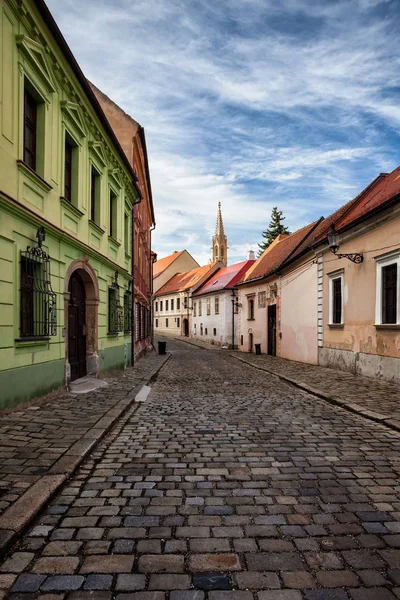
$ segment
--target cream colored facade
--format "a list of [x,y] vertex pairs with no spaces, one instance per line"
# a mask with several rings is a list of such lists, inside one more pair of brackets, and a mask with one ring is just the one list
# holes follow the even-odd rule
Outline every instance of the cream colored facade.
[[154,304],[154,330],[155,334],[178,336],[185,335],[186,320],[189,333],[190,329],[191,317],[191,312],[189,308],[189,304],[190,300],[187,292],[175,292],[156,297]]
[[[344,258],[338,258],[331,253],[328,248],[321,248],[320,261],[323,266],[323,278],[319,288],[323,297],[321,327],[324,334],[319,348],[319,364],[369,376],[379,377],[391,380],[400,380],[400,290],[399,286],[400,272],[400,206],[397,206],[340,236],[340,253],[363,253],[363,260],[362,264],[355,264]],[[381,324],[381,300],[382,292],[379,280],[379,266],[397,262],[397,323],[388,325]],[[330,318],[332,301],[329,280],[341,276],[343,288],[343,323],[333,325]]]
[[[243,352],[255,351],[254,344],[261,344],[261,353],[267,353],[267,313],[266,302],[268,286],[265,281],[238,287],[238,303],[242,305],[239,309],[238,330],[238,349]],[[254,302],[253,314],[251,314],[251,301]],[[263,301],[259,302],[265,295],[265,307]]]
[[154,294],[177,273],[184,273],[193,269],[199,267],[199,265],[185,249],[177,258],[156,277],[153,278],[153,294]]

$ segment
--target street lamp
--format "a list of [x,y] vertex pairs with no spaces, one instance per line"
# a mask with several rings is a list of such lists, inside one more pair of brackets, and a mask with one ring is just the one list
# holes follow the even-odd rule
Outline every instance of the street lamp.
[[330,249],[333,254],[339,258],[346,258],[352,262],[358,264],[363,262],[363,254],[359,253],[355,253],[343,254],[338,253],[339,247],[339,234],[335,231],[333,224],[327,234],[328,244]]

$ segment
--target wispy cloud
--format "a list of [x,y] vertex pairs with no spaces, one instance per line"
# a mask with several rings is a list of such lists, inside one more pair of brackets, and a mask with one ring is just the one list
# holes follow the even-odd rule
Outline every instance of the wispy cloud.
[[246,248],[255,248],[269,220],[272,207],[277,205],[287,216],[286,224],[293,230],[338,207],[360,191],[375,176],[400,164],[399,139],[400,117],[400,47],[395,44],[400,14],[397,0],[235,0],[195,0],[119,0],[47,1],[56,19],[87,77],[146,128],[157,225],[153,240],[158,256],[186,247],[200,262],[208,262],[218,200],[222,202],[224,221],[230,249],[230,262],[243,260]]

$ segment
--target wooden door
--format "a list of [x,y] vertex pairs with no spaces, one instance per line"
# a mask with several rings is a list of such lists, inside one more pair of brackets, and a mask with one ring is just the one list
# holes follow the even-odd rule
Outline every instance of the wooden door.
[[276,305],[269,305],[268,308],[268,355],[276,356]]
[[188,337],[189,335],[189,324],[188,319],[184,319],[183,322],[184,332],[184,336]]
[[253,351],[253,333],[249,333],[249,352],[252,353]]
[[83,282],[80,276],[75,272],[71,277],[69,288],[70,296],[68,311],[68,355],[71,372],[71,381],[75,380],[86,375],[86,344],[85,305],[85,290]]

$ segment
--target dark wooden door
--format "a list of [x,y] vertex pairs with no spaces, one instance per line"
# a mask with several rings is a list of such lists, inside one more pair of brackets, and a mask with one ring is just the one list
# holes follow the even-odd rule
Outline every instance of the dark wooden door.
[[276,305],[269,305],[268,308],[268,355],[276,356]]
[[184,332],[184,336],[188,337],[189,335],[189,324],[188,319],[184,319],[183,322]]
[[253,333],[249,333],[249,352],[252,353],[253,351]]
[[78,273],[74,273],[71,277],[69,289],[70,295],[68,310],[68,347],[69,361],[71,372],[71,381],[75,380],[86,375],[86,336],[85,313],[85,290],[83,282]]

